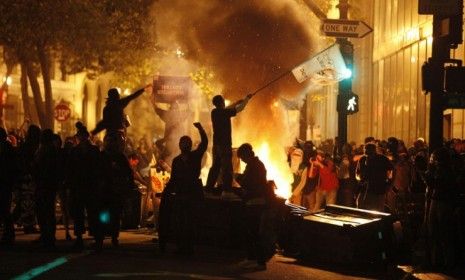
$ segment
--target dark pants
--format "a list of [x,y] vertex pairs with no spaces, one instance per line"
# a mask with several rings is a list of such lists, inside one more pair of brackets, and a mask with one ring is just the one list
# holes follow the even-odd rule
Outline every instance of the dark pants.
[[[81,193],[71,192],[71,212],[74,223],[74,233],[77,237],[81,237],[86,231],[85,223],[86,211],[89,221],[91,214],[89,210],[89,196]],[[90,226],[90,221],[89,224]]]
[[62,213],[62,222],[65,227],[66,233],[68,236],[69,232],[69,228],[70,208],[70,193],[68,189],[63,189],[59,191],[58,192],[58,196],[60,200],[60,204]]
[[214,187],[217,181],[219,175],[221,170],[222,178],[221,182],[223,186],[223,190],[228,190],[228,191],[232,189],[233,172],[232,161],[232,150],[231,146],[213,145],[213,159],[211,168],[210,168],[207,180],[206,187],[210,189]]
[[121,225],[121,216],[123,208],[123,202],[117,199],[108,203],[106,209],[109,213],[109,232],[110,236],[114,239],[117,239],[119,236]]
[[175,205],[176,238],[176,242],[178,251],[185,253],[192,253],[194,248],[193,249],[193,244],[195,232],[195,218],[194,211],[195,213],[194,204],[194,200],[188,197],[186,198],[176,198]]
[[167,243],[170,237],[171,229],[171,225],[172,217],[174,209],[174,197],[167,192],[163,192],[160,202],[159,213],[159,218],[157,222],[158,239],[160,251],[164,251]]
[[436,266],[443,266],[446,268],[452,268],[455,264],[455,246],[458,246],[455,237],[456,230],[454,220],[454,205],[453,201],[443,200],[436,200],[432,199],[428,219],[428,234],[431,253],[431,263]]
[[354,183],[352,179],[340,179],[340,186],[338,190],[337,200],[339,205],[341,205],[349,207],[354,207],[355,205],[355,181]]
[[0,193],[0,221],[3,225],[3,234],[1,238],[1,240],[6,242],[10,242],[14,241],[15,237],[15,235],[13,219],[11,212],[12,196],[12,192],[10,191],[2,190]]
[[55,211],[55,204],[56,192],[51,190],[37,190],[37,217],[40,228],[40,239],[44,245],[54,245],[55,241],[56,224]]
[[377,211],[384,212],[385,196],[385,194],[380,194],[366,193],[366,194],[362,192],[363,193],[360,193],[357,199],[357,208],[358,208]]
[[244,221],[245,223],[246,237],[247,259],[252,260],[256,260],[258,264],[264,264],[266,263],[264,250],[263,243],[260,237],[260,226],[262,217],[264,210],[264,206],[247,206],[245,210],[245,214]]
[[30,175],[23,177],[23,181],[18,192],[18,198],[19,209],[20,215],[18,223],[22,225],[25,231],[31,230],[31,229],[35,228],[36,222],[36,215],[37,209],[35,195],[36,189],[36,185],[32,180]]

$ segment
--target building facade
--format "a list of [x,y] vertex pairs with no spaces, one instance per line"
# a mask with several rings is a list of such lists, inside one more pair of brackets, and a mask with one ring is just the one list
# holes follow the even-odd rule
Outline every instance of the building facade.
[[[88,79],[85,73],[80,73],[72,75],[68,75],[64,78],[60,74],[59,66],[54,64],[51,72],[52,82],[53,102],[54,106],[61,103],[65,104],[71,109],[71,115],[67,120],[63,121],[55,120],[54,127],[55,131],[63,136],[73,135],[75,132],[75,121],[81,121],[91,129],[102,116],[102,110],[104,106],[107,90],[110,88],[108,75],[103,75],[95,80]],[[19,66],[15,66],[9,78],[9,84],[4,93],[3,125],[8,129],[13,129],[20,128],[26,117],[25,115],[24,104],[21,93],[21,75]],[[29,104],[31,115],[31,122],[35,124],[39,124],[30,86],[28,86],[29,100]],[[5,78],[6,68],[5,64],[0,61],[0,77]],[[41,77],[38,78],[43,98],[44,91]]]
[[[373,33],[364,38],[351,40],[355,47],[355,73],[353,90],[359,95],[360,109],[359,113],[349,116],[349,132],[348,139],[361,143],[364,137],[370,135],[383,140],[392,135],[410,144],[419,137],[428,139],[429,129],[429,117],[430,97],[422,92],[421,82],[421,68],[424,62],[431,56],[432,48],[432,15],[418,15],[418,0],[357,0],[352,2],[353,8],[359,11],[363,11],[362,18],[351,18],[363,20],[373,27]],[[444,139],[465,138],[465,115],[463,109],[446,109],[444,113]],[[451,51],[451,57],[463,60],[465,55],[463,43],[456,49]]]

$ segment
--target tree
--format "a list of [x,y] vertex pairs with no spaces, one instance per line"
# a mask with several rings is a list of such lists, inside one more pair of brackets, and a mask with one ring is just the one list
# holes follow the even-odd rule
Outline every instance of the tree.
[[[11,50],[27,76],[32,90],[34,101],[40,124],[43,128],[53,128],[53,100],[50,69],[52,59],[62,62],[61,68],[65,75],[85,71],[91,78],[103,72],[113,71],[118,74],[121,70],[124,75],[135,74],[139,77],[148,73],[151,65],[148,61],[154,57],[151,52],[155,53],[154,39],[151,33],[153,21],[149,17],[150,6],[155,0],[114,0],[95,1],[89,0],[46,0],[38,1],[16,0],[2,0],[0,6],[0,45]],[[38,78],[41,73],[45,95],[43,100]],[[134,67],[134,65],[145,65],[146,67]]]

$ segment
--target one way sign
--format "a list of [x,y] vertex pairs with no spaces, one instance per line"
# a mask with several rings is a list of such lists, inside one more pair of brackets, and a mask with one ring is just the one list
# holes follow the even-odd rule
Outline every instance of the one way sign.
[[325,19],[321,27],[322,30],[326,36],[335,37],[341,37],[362,38],[368,34],[374,30],[363,21],[349,20]]

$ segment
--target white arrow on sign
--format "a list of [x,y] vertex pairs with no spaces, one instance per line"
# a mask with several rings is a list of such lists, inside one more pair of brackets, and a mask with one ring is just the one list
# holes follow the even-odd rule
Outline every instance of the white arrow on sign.
[[362,38],[373,31],[373,29],[363,21],[351,20],[329,19],[325,19],[321,27],[322,30],[326,36],[335,37],[345,37],[358,38]]

